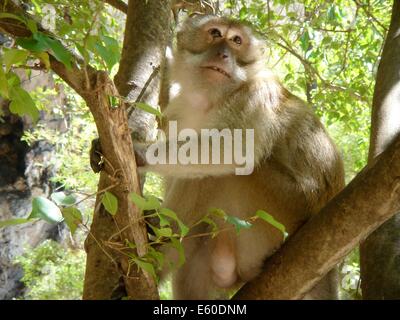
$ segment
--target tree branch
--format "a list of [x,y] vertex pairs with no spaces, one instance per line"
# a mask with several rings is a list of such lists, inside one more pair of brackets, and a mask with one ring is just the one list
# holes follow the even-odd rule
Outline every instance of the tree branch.
[[126,14],[127,14],[128,10],[128,5],[124,2],[121,0],[105,0],[106,3],[117,9]]
[[276,44],[297,58],[303,65],[306,71],[307,71],[313,76],[319,79],[321,83],[324,87],[335,91],[346,92],[352,97],[358,100],[369,103],[363,96],[356,92],[352,91],[347,88],[342,86],[336,85],[324,79],[318,71],[309,61],[304,58],[292,48],[285,38],[279,35],[277,36],[281,39],[284,43],[277,42]]
[[[50,54],[49,55],[51,69],[73,88],[77,93],[83,97],[90,93],[85,90],[84,84],[86,80],[83,70],[84,64],[83,60],[79,57],[70,52],[73,56],[72,69],[67,69],[64,64],[58,61]],[[2,18],[0,21],[0,29],[14,37],[28,37],[32,36],[31,31],[21,22],[17,20],[8,18],[6,19]],[[0,0],[0,12],[11,13],[15,15],[25,17],[28,19],[35,20],[35,19],[18,6],[12,0]],[[87,71],[90,81],[94,84],[97,74],[97,70],[90,66],[87,66]],[[46,30],[38,24],[38,30],[46,33],[54,38],[58,38]]]
[[[169,36],[170,24],[170,4],[168,0],[159,1],[151,0],[147,1],[129,1],[122,52],[118,72],[115,78],[115,83],[120,95],[134,101],[138,99],[151,105],[157,105],[159,86],[159,73],[155,72],[153,78],[154,68],[160,65],[165,53],[165,47]],[[84,298],[96,298],[96,288],[103,271],[98,268],[97,261],[102,254],[92,242],[91,251],[87,253],[91,263],[87,266],[88,273],[85,279]],[[125,278],[125,288],[131,298],[136,299],[158,299],[157,285],[152,281],[138,281],[129,276]],[[135,174],[136,170],[134,158],[126,157],[124,152],[132,153],[132,148],[131,138],[118,141],[109,137],[100,136],[102,150],[106,141],[114,141],[118,143],[114,147],[119,150],[120,160],[124,162],[123,166],[116,167],[125,170],[125,174]],[[126,110],[124,110],[123,132],[130,132],[130,129],[137,133],[145,136],[148,131],[154,128],[149,120],[149,113],[141,113],[137,112],[131,117],[134,124],[128,129],[126,117]],[[140,233],[136,232],[135,242],[139,256],[147,251],[146,243],[147,239],[143,219],[138,219],[130,219],[125,225],[119,224],[123,240],[128,238],[124,235],[131,232],[130,227],[125,230],[124,226],[137,225],[139,220],[141,225]],[[96,211],[91,230],[98,230],[97,234],[103,241],[107,241],[114,232],[110,235],[104,228],[104,223],[111,229],[114,222],[103,220],[108,213]],[[107,183],[108,176],[101,174],[100,185]],[[121,125],[121,121],[116,121],[114,130],[118,130]],[[140,187],[135,185],[135,193],[141,194]],[[105,117],[104,121],[111,122]],[[137,268],[132,267],[132,272]],[[140,179],[142,183],[144,179]]]
[[322,210],[295,233],[274,256],[268,259],[261,275],[247,284],[236,294],[235,299],[300,299],[321,279],[355,247],[374,230],[400,209],[400,134],[386,151],[369,166],[363,169],[349,185],[326,205]]
[[[115,228],[122,229],[127,225],[131,226],[121,233],[121,240],[127,240],[136,244],[138,256],[146,255],[147,233],[144,223],[132,223],[140,220],[142,213],[128,197],[131,192],[140,193],[139,181],[136,172],[136,165],[126,110],[123,104],[116,108],[110,106],[109,96],[119,96],[113,83],[105,72],[98,71],[87,65],[78,56],[73,56],[72,69],[67,69],[64,65],[49,54],[51,69],[73,88],[84,99],[93,115],[98,131],[103,154],[107,157],[107,164],[101,174],[99,185],[99,191],[117,182],[116,187],[111,190],[118,200],[118,213],[112,218],[101,205],[101,195],[97,196],[94,216],[92,226],[95,224],[97,228],[90,233],[97,238],[96,242],[89,236],[84,248],[88,251],[87,264],[87,270],[85,278],[85,286],[84,299],[110,299],[113,287],[119,282],[119,275],[113,264],[104,254],[104,248],[99,248],[99,243],[116,232]],[[118,260],[122,268],[127,293],[131,298],[142,299],[156,299],[158,295],[157,288],[154,281],[149,274],[130,269],[130,262],[126,256],[119,256]],[[15,37],[25,36],[30,37],[31,33],[23,24],[14,19],[0,19],[0,28]],[[34,19],[11,0],[0,0],[0,10],[10,13],[29,19]],[[38,24],[38,30],[49,33]],[[96,277],[92,277],[95,272]]]
[[[399,115],[400,107],[400,40],[399,36],[400,28],[400,0],[394,0],[393,4],[391,21],[388,33],[386,37],[376,78],[372,108],[371,135],[370,139],[369,162],[374,160],[400,132],[400,119]],[[372,233],[360,247],[360,259],[361,283],[363,299],[372,299],[376,300],[400,298],[400,275],[398,271],[398,261],[400,254],[399,246],[400,236],[400,214],[397,215],[383,224],[379,229]]]
[[360,8],[365,12],[367,16],[384,30],[384,33],[387,33],[388,29],[385,25],[384,25],[368,10],[367,5],[361,3],[357,0],[354,0],[355,4],[356,4],[357,8]]

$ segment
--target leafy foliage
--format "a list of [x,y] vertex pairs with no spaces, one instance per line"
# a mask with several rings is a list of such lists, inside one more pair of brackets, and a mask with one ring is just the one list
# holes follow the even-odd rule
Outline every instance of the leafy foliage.
[[107,211],[112,215],[114,215],[117,213],[118,207],[118,199],[110,192],[106,191],[102,196],[102,203]]
[[25,131],[23,138],[29,145],[38,140],[45,140],[54,145],[55,149],[55,155],[52,159],[53,164],[56,169],[56,176],[52,178],[53,182],[67,189],[88,193],[93,193],[97,187],[97,178],[89,166],[89,157],[90,143],[96,136],[96,128],[91,115],[88,111],[82,99],[78,96],[68,87],[64,87],[57,77],[55,78],[56,86],[62,88],[61,94],[66,94],[66,99],[61,101],[61,104],[54,104],[55,98],[59,92],[52,90],[43,91],[40,88],[30,93],[35,100],[37,105],[52,113],[56,119],[63,118],[68,122],[67,130],[60,131],[60,130],[49,128],[45,123],[39,122],[34,129]]
[[62,221],[63,217],[60,210],[57,205],[56,205],[51,201],[43,197],[35,197],[32,202],[32,211],[29,217],[30,218],[37,218],[41,219],[50,223],[57,223]]
[[344,0],[336,1],[318,1],[304,0],[296,2],[283,0],[260,1],[256,0],[226,1],[228,12],[236,18],[253,22],[262,39],[268,42],[267,52],[268,64],[275,71],[290,90],[308,102],[320,116],[342,151],[346,166],[347,180],[351,179],[366,163],[369,137],[370,113],[375,77],[385,34],[389,23],[392,2],[383,0],[365,1]]
[[[252,22],[266,44],[267,65],[277,72],[283,83],[293,92],[308,102],[321,118],[341,150],[345,163],[347,182],[366,164],[369,138],[370,114],[375,75],[390,16],[390,1],[380,0],[297,1],[281,0],[226,0],[224,10],[233,17]],[[10,111],[21,116],[29,116],[34,122],[39,119],[39,110],[44,110],[68,119],[68,130],[62,133],[48,128],[39,122],[35,129],[25,133],[24,139],[29,143],[42,139],[52,142],[57,150],[53,165],[57,168],[57,176],[52,180],[61,187],[86,194],[95,192],[97,179],[89,167],[81,165],[89,162],[89,142],[96,136],[93,121],[82,100],[55,76],[56,86],[62,87],[66,97],[64,106],[51,104],[53,96],[59,92],[38,89],[29,93],[25,88],[17,71],[25,70],[29,79],[31,70],[37,68],[48,70],[50,66],[49,53],[70,69],[72,54],[79,55],[85,62],[114,76],[117,69],[120,56],[125,16],[99,0],[85,0],[75,3],[65,0],[32,0],[28,11],[37,18],[43,18],[47,13],[45,7],[51,6],[55,16],[48,16],[51,28],[57,35],[39,31],[35,21],[0,12],[0,18],[11,18],[23,23],[33,32],[30,38],[20,38],[8,48],[0,46],[0,97],[10,100]],[[155,247],[161,243],[166,243],[176,249],[180,256],[179,265],[184,262],[183,240],[194,226],[186,226],[171,209],[161,208],[160,200],[163,193],[163,182],[156,174],[147,174],[143,197],[131,194],[132,200],[140,209],[154,211],[153,216],[159,218],[160,226],[148,226],[153,230],[148,255],[138,258],[133,244],[128,244],[131,262],[155,276],[157,269],[165,263],[164,258]],[[25,282],[30,289],[27,297],[34,298],[65,297],[71,289],[65,289],[64,294],[51,281],[47,283],[49,275],[43,271],[45,260],[58,261],[48,269],[61,289],[71,285],[74,297],[78,297],[78,276],[67,265],[75,254],[53,244],[46,243],[20,260],[25,270]],[[75,205],[77,201],[76,197],[54,192],[51,203],[48,199],[37,199],[31,217],[0,222],[1,227],[27,222],[33,217],[45,219],[50,222],[57,222],[63,219],[73,234],[83,222],[83,215]],[[221,232],[218,221],[223,220],[239,233],[250,227],[257,219],[261,219],[278,229],[286,236],[285,227],[266,212],[260,210],[248,221],[229,215],[220,209],[213,209],[196,224],[207,224],[209,236],[213,237]],[[360,293],[355,286],[359,276],[358,252],[354,252],[346,260],[342,268],[342,292],[344,297],[357,298]],[[103,204],[112,215],[117,213],[118,203],[112,193],[106,192],[103,196]],[[161,117],[157,108],[138,103],[137,107]],[[81,262],[77,270],[84,265],[80,257],[71,264]],[[62,277],[57,268],[57,262],[64,269]]]
[[51,240],[47,240],[35,248],[26,250],[26,253],[16,259],[15,262],[20,264],[25,274],[21,280],[29,290],[19,299],[45,300],[62,299],[68,300],[71,299],[81,299],[83,288],[85,254],[83,250],[78,250],[66,249],[56,242]]

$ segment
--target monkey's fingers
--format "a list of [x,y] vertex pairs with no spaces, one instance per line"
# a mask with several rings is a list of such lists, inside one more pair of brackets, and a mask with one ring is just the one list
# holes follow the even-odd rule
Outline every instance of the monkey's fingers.
[[101,171],[103,167],[103,162],[101,150],[101,146],[98,138],[93,140],[92,140],[90,152],[90,165],[92,169],[95,173],[97,173]]

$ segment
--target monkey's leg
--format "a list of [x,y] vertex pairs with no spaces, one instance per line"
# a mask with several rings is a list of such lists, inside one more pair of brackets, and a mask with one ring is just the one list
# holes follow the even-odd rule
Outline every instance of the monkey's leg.
[[322,279],[317,284],[311,291],[304,296],[303,300],[338,300],[338,270],[336,266]]
[[283,237],[279,230],[260,221],[261,222],[255,222],[250,229],[241,230],[241,231],[237,238],[237,268],[240,279],[245,282],[252,280],[261,272],[265,259],[275,252],[277,248],[281,245]]
[[186,256],[186,263],[177,270],[173,277],[173,295],[175,300],[192,300],[211,299],[210,294],[213,288],[212,277],[212,273],[210,269],[210,254],[208,245],[198,246],[198,249],[194,251],[192,255]]
[[225,231],[220,233],[214,240],[214,244],[211,255],[211,263],[212,277],[213,281],[218,287],[223,288],[228,288],[232,286],[236,282],[237,278],[237,273],[236,269],[237,265],[235,254],[236,247],[235,242],[235,235],[228,231]]

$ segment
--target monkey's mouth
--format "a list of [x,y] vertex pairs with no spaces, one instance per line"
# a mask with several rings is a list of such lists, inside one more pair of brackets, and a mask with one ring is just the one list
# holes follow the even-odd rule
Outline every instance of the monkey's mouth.
[[224,70],[218,67],[214,66],[203,66],[205,67],[201,67],[203,68],[212,70],[220,73],[225,76],[229,78],[231,78],[230,74],[229,74]]

